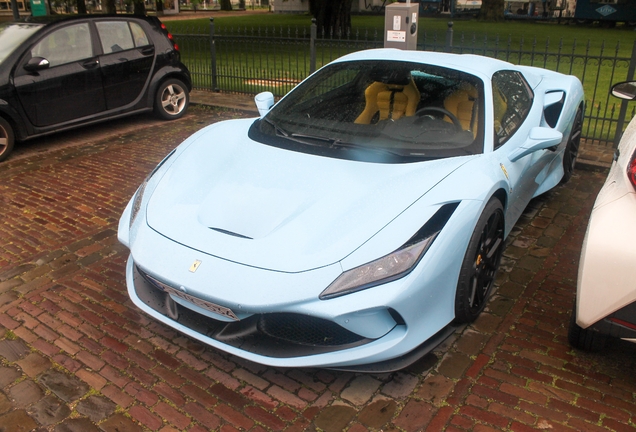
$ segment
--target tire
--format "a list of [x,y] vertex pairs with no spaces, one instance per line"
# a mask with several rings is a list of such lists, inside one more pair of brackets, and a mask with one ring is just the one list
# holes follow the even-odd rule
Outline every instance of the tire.
[[583,111],[582,107],[579,107],[575,116],[571,132],[563,156],[563,166],[564,174],[561,181],[561,184],[567,183],[573,175],[574,169],[578,155],[582,130],[583,116]]
[[11,126],[4,118],[0,117],[0,162],[6,159],[12,151],[14,147],[15,141],[13,130]]
[[455,322],[460,323],[468,323],[475,320],[485,307],[492,289],[505,244],[504,239],[504,215],[502,203],[496,198],[491,198],[479,219],[472,235],[461,267],[455,299]]
[[174,120],[182,117],[185,113],[189,105],[189,94],[187,86],[181,81],[177,79],[168,79],[159,85],[155,98],[154,109],[155,114],[160,118],[167,120]]
[[575,305],[572,312],[568,332],[568,341],[572,347],[586,351],[599,351],[605,347],[608,337],[605,335],[592,330],[581,328],[576,322],[576,305]]

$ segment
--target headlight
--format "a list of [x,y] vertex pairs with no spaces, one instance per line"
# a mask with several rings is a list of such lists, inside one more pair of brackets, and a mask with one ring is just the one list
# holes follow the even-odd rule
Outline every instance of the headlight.
[[371,262],[344,272],[321,293],[319,299],[324,300],[352,293],[396,280],[409,274],[430,247],[441,230],[460,203],[453,203],[442,206],[420,230],[404,245],[394,252]]
[[138,189],[135,195],[131,211],[131,215],[129,223],[129,227],[132,225],[141,207],[142,202],[145,189],[149,181],[152,177],[167,160],[175,153],[176,149],[173,149],[151,172],[144,180]]

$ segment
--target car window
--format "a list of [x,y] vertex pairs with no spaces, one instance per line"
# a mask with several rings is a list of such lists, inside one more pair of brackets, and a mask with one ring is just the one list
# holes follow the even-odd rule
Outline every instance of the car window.
[[0,63],[2,63],[18,46],[42,27],[42,25],[30,24],[22,23],[18,24],[14,23],[4,23],[0,25]]
[[523,77],[519,72],[513,71],[499,71],[494,74],[492,79],[494,114],[495,142],[495,149],[504,144],[518,129],[526,118],[532,105],[533,97],[532,91]]
[[88,24],[83,23],[65,27],[57,30],[49,34],[34,46],[31,51],[31,57],[42,57],[47,59],[52,67],[93,57],[91,39]]
[[134,22],[130,22],[130,29],[131,29],[134,41],[136,47],[145,46],[149,45],[149,40],[146,34],[139,24]]
[[337,70],[326,79],[319,81],[317,85],[308,91],[299,99],[299,103],[301,103],[314,98],[325,95],[330,92],[348,84],[354,80],[360,71],[347,69],[343,69],[341,70]]
[[96,23],[96,25],[100,39],[104,54],[109,54],[115,52],[131,49],[135,47],[130,29],[127,21],[101,21]]
[[252,138],[263,143],[309,153],[318,153],[331,157],[391,163],[401,163],[483,153],[483,83],[479,78],[459,70],[421,63],[379,60],[336,62],[324,68],[298,86],[277,104],[250,132]]

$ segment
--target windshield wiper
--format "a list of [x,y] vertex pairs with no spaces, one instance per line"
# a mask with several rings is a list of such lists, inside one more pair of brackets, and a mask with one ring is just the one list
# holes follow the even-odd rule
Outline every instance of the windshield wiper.
[[318,141],[329,144],[330,148],[337,148],[354,149],[386,154],[393,156],[402,157],[403,155],[399,153],[383,148],[370,147],[358,144],[343,141],[336,138],[331,138],[315,135],[295,133],[289,133],[267,118],[264,118],[264,120],[275,128],[278,136],[304,144],[314,146],[320,146],[320,144],[307,141],[308,140]]
[[337,140],[333,140],[331,144],[335,147],[363,150],[373,152],[392,155],[392,156],[396,156],[400,157],[404,156],[404,155],[385,148],[365,146],[363,145]]
[[300,134],[292,133],[291,136],[301,138],[312,139],[329,143],[332,148],[339,148],[356,149],[363,150],[380,153],[389,154],[395,156],[403,156],[400,154],[384,148],[371,147],[354,143],[343,141],[339,139],[312,135]]
[[[296,142],[303,144],[312,146],[316,146],[317,144],[306,141],[298,138],[306,137],[298,134],[290,133],[284,129],[274,122],[264,117],[263,120],[272,126],[275,130],[277,136]],[[307,138],[313,138],[315,137],[307,136]]]
[[274,122],[270,120],[267,118],[263,118],[262,120],[271,125],[275,130],[278,136],[289,137],[290,135],[287,131]]

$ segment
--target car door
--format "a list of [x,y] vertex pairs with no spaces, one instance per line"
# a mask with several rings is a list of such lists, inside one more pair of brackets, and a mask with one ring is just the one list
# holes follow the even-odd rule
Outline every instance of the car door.
[[[61,27],[47,34],[30,48],[17,67],[14,76],[14,83],[19,100],[27,116],[32,124],[39,127],[44,127],[64,123],[104,111],[105,104],[101,73],[98,60],[94,53],[91,34],[88,22],[80,22]],[[31,72],[24,70],[24,65],[35,56],[48,60],[48,65]]]
[[507,220],[517,220],[539,187],[537,178],[544,168],[554,158],[554,152],[547,150],[540,150],[527,155],[513,162],[507,157],[526,142],[533,126],[538,126],[539,122],[530,121],[528,118],[533,104],[534,94],[522,75],[516,71],[504,70],[494,73],[492,80],[494,125],[495,129],[495,147],[500,156],[501,168],[510,184],[510,204],[508,208]]
[[150,39],[139,23],[131,20],[106,20],[96,22],[96,26],[103,52],[100,58],[101,69],[107,110],[120,108],[136,101],[142,96],[144,90],[154,63],[155,48]]

